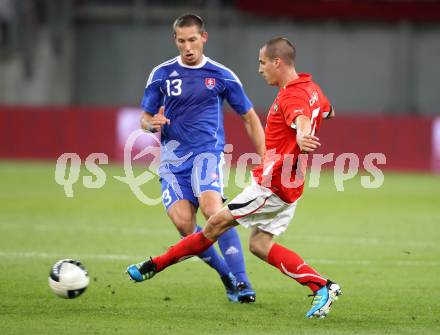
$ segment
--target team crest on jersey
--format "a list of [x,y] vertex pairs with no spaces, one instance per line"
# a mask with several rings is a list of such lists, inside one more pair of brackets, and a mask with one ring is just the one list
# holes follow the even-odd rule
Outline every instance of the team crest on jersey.
[[205,78],[205,86],[209,89],[213,89],[215,86],[216,82],[215,78]]
[[273,107],[269,110],[269,114],[276,114],[278,112],[279,106],[277,101],[275,101],[272,106]]

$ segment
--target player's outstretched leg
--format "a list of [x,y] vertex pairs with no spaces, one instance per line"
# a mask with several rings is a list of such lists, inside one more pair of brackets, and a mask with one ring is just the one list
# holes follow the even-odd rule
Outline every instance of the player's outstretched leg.
[[327,283],[313,294],[310,296],[313,296],[312,305],[311,309],[306,313],[306,317],[311,318],[315,317],[319,318],[323,318],[327,316],[330,311],[330,307],[334,301],[338,300],[338,296],[342,295],[342,291],[340,286],[336,283],[335,283],[327,279]]
[[[208,221],[203,232],[200,232],[189,235],[182,239],[176,244],[169,248],[167,252],[159,256],[150,259],[138,264],[130,265],[127,269],[127,273],[133,281],[138,282],[150,279],[157,273],[163,270],[167,267],[180,261],[195,255],[199,255],[215,243],[220,235],[232,227],[236,224],[228,210],[224,210],[219,212],[211,217]],[[232,281],[232,277],[228,278]]]
[[245,265],[242,248],[239,236],[235,228],[232,228],[221,235],[218,240],[219,246],[224,258],[235,277],[237,282],[238,301],[242,303],[251,303],[256,301],[256,294],[251,285],[247,277]]
[[136,282],[140,282],[153,277],[157,273],[161,271],[167,267],[180,261],[188,258],[191,256],[199,254],[211,246],[214,242],[205,237],[202,232],[192,234],[182,239],[176,244],[168,249],[168,251],[162,255],[152,258],[140,263],[128,266],[127,273],[132,280]]

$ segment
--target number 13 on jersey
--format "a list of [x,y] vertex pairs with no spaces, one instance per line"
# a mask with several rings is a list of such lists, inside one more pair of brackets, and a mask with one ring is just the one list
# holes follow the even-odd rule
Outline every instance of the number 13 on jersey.
[[166,80],[167,91],[167,95],[170,96],[177,96],[181,95],[182,91],[181,87],[182,83],[182,80],[180,79],[175,79],[171,80]]

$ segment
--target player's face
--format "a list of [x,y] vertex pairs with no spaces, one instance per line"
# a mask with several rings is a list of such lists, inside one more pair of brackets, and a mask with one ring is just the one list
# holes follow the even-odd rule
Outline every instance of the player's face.
[[259,59],[259,72],[263,77],[269,85],[275,86],[278,85],[276,60],[272,60],[268,57],[267,56],[265,51],[266,51],[265,47],[261,49],[260,48]]
[[207,32],[200,33],[198,26],[191,26],[187,27],[175,28],[175,42],[180,54],[183,63],[187,65],[193,66],[198,65],[202,61],[203,51],[204,44],[206,43],[208,36]]

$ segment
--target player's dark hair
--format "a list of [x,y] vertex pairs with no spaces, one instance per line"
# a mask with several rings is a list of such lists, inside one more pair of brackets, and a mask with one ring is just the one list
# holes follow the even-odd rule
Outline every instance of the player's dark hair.
[[265,52],[267,57],[272,60],[276,58],[280,58],[288,65],[293,65],[296,57],[296,50],[294,46],[287,38],[281,37],[277,37],[268,41],[264,46],[266,48]]
[[173,31],[174,35],[176,32],[176,28],[178,28],[196,26],[198,27],[200,33],[202,33],[206,31],[205,29],[205,25],[203,19],[199,16],[195,14],[189,13],[180,16],[174,21],[173,26]]

